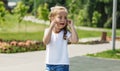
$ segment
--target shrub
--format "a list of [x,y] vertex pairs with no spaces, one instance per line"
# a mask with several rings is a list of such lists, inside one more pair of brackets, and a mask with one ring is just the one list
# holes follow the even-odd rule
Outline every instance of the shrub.
[[76,22],[77,20],[77,25],[88,26],[90,26],[89,22],[88,15],[86,11],[87,10],[81,9],[83,10],[80,10],[78,14],[76,20],[77,18]]
[[4,40],[0,41],[0,53],[13,53],[24,52],[33,51],[44,50],[45,48],[45,47],[42,42],[38,41],[27,40],[25,41],[14,41],[16,40],[10,41],[2,41]]
[[99,12],[95,11],[94,11],[92,19],[92,25],[93,27],[97,27],[98,22],[99,23],[101,16],[101,14]]
[[41,19],[48,20],[48,16],[49,12],[47,3],[43,4],[45,5],[40,5],[37,10],[37,15],[39,19]]
[[30,8],[28,6],[24,6],[26,5],[22,2],[18,2],[17,6],[13,9],[13,11],[15,14],[19,14],[18,21],[19,22],[21,22],[24,17],[27,13],[27,10]]
[[5,18],[6,11],[4,5],[4,3],[0,1],[0,27],[1,29],[3,24],[5,20],[4,16]]

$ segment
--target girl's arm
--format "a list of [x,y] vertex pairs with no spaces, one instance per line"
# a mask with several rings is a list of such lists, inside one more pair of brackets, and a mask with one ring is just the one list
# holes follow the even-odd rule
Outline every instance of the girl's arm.
[[44,33],[43,42],[45,45],[49,43],[51,39],[51,37],[52,31],[55,25],[55,24],[54,20],[53,23],[52,21],[49,28],[48,28],[46,33]]
[[47,33],[45,33],[43,38],[43,42],[45,45],[49,43],[51,38],[52,28],[50,26],[47,30]]
[[68,24],[71,29],[70,28],[71,36],[69,39],[71,43],[77,43],[79,40],[77,33],[74,26],[73,21],[69,20],[68,23]]

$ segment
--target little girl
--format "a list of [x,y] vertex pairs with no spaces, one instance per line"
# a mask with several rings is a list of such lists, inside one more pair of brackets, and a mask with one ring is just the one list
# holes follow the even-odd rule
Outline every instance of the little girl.
[[[51,10],[50,15],[49,13],[50,24],[49,28],[45,29],[44,37],[43,38],[43,42],[46,46],[46,71],[69,71],[69,60],[68,53],[67,48],[68,50],[67,45],[68,41],[70,41],[72,43],[77,43],[78,41],[78,37],[76,31],[74,27],[73,21],[72,20],[68,20],[67,18],[68,12],[66,8],[62,6],[54,6],[56,7],[52,7]],[[67,30],[67,26],[71,27],[70,28],[70,31]]]

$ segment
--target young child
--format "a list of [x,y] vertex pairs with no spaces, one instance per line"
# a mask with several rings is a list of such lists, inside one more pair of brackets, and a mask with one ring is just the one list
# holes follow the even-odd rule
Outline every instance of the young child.
[[[68,53],[67,48],[68,50],[67,45],[68,41],[70,41],[72,43],[77,43],[78,41],[78,37],[76,31],[74,27],[73,21],[68,19],[67,18],[68,12],[66,8],[62,6],[54,6],[56,7],[52,7],[51,10],[50,15],[49,13],[50,24],[49,28],[45,29],[44,37],[43,38],[43,42],[46,46],[46,71],[69,71],[69,60]],[[67,30],[67,26],[71,27],[70,28],[70,31]]]

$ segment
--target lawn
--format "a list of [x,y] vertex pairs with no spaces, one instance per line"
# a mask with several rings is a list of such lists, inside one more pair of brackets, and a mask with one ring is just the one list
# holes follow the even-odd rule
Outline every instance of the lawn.
[[[79,38],[83,38],[94,37],[101,37],[102,33],[101,31],[93,31],[89,30],[91,31],[87,30],[79,30],[77,29],[78,34]],[[108,32],[107,30],[107,36],[111,37],[112,35],[112,30],[110,28]],[[120,36],[120,29],[117,29],[116,32],[116,36]]]
[[117,51],[109,50],[105,51],[94,54],[87,54],[87,56],[99,57],[106,58],[119,59],[120,59],[120,49],[115,50]]
[[11,40],[25,40],[29,39],[34,40],[42,40],[43,34],[44,34],[44,30],[47,26],[48,25],[43,25],[31,22],[27,21],[23,21],[20,23],[16,22],[18,21],[16,15],[6,15],[6,22],[5,20],[4,24],[0,25],[2,26],[0,30],[0,39]]
[[44,33],[43,31],[38,31],[40,32],[16,32],[4,33],[0,33],[0,39],[7,40],[36,40],[41,41]]

